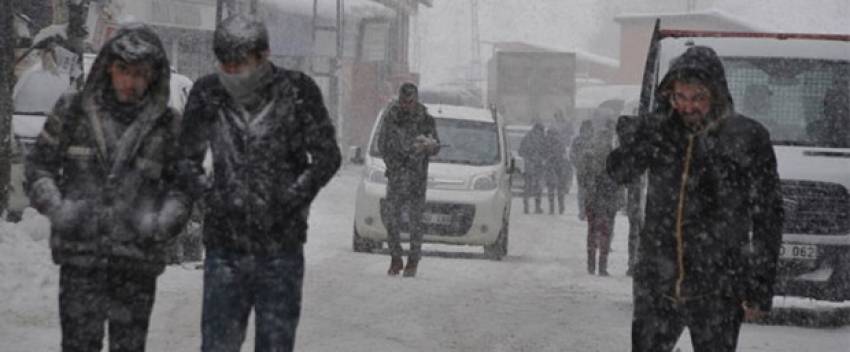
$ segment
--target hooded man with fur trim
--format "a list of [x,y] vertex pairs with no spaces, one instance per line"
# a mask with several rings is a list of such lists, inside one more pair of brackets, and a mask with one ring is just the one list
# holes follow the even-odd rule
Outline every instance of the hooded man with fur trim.
[[690,331],[695,351],[735,351],[741,322],[764,314],[771,306],[783,221],[782,200],[775,156],[768,131],[756,121],[736,113],[728,87],[723,66],[713,49],[695,45],[673,61],[657,90],[657,108],[654,115],[633,119],[621,118],[616,128],[622,145],[610,154],[607,161],[608,173],[623,185],[648,171],[647,203],[634,274],[634,310],[632,332],[632,351],[671,351],[686,326]]
[[164,271],[167,247],[185,224],[191,207],[188,195],[183,193],[176,180],[176,144],[180,116],[168,108],[170,71],[164,48],[155,33],[145,25],[128,25],[118,30],[114,37],[105,44],[94,62],[82,91],[64,95],[56,104],[27,159],[26,174],[31,204],[50,219],[52,230],[50,242],[54,262],[60,266],[59,306],[63,351],[100,351],[104,335],[104,323],[108,321],[110,350],[143,351],[158,277]]

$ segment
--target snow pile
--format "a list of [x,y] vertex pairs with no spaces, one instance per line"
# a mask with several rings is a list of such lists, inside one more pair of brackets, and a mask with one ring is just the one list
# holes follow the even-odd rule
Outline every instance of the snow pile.
[[58,285],[58,268],[52,261],[48,241],[50,230],[49,221],[32,208],[27,208],[23,213],[21,221],[17,223],[0,222],[0,292],[3,302],[0,306],[0,320],[17,325],[37,324],[41,321],[52,319],[55,309]]

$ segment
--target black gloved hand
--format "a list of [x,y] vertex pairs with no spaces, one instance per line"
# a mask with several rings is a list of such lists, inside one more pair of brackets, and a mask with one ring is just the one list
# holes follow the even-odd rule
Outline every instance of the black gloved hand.
[[618,118],[616,126],[616,132],[621,143],[621,145],[631,145],[642,139],[640,135],[641,129],[642,129],[640,117],[636,116],[623,115]]

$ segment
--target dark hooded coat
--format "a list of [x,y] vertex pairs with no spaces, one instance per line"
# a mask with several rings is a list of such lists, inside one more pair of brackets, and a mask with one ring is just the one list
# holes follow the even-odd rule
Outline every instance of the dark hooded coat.
[[[322,187],[329,182],[341,165],[341,154],[336,141],[335,130],[318,87],[310,77],[300,72],[283,69],[270,63],[270,73],[256,89],[262,100],[258,114],[252,119],[245,119],[244,111],[227,91],[216,73],[198,79],[191,91],[184,113],[185,127],[180,139],[180,147],[187,157],[187,182],[196,185],[195,197],[203,196],[206,207],[203,235],[207,251],[220,249],[238,253],[273,254],[297,250],[306,240],[310,204]],[[211,183],[196,182],[203,177],[202,164],[208,145],[213,154],[213,174]]]
[[[641,117],[634,121],[621,120],[617,127],[622,145],[610,154],[607,161],[608,172],[620,183],[630,182],[648,170],[648,186],[644,227],[640,234],[640,246],[634,279],[636,298],[684,300],[714,296],[749,302],[765,311],[771,307],[783,218],[782,201],[775,157],[767,130],[756,121],[736,113],[728,89],[722,64],[712,49],[705,47],[692,47],[672,63],[658,90],[659,108],[654,116]],[[667,103],[669,89],[674,81],[691,78],[705,83],[712,93],[713,103],[707,125],[698,131],[686,127],[681,118]]]
[[[27,159],[26,170],[29,197],[33,206],[50,217],[53,224],[50,242],[54,261],[58,264],[69,264],[81,266],[125,266],[158,270],[164,268],[166,247],[180,231],[188,217],[189,199],[179,186],[176,174],[176,141],[180,123],[179,115],[168,107],[170,70],[162,44],[151,30],[143,26],[134,26],[121,29],[103,48],[95,60],[82,91],[64,96],[57,102]],[[153,68],[153,78],[142,101],[135,105],[120,104],[116,100],[108,68],[117,58],[131,62],[145,61]],[[159,212],[167,207],[171,219],[167,231],[152,231],[139,225],[142,216]],[[51,212],[63,202],[76,204],[73,212],[65,212],[61,221]]]

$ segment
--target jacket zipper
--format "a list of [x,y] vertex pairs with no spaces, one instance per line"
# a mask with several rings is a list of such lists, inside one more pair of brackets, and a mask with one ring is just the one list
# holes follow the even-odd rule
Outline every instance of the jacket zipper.
[[677,255],[678,274],[675,289],[675,301],[678,302],[681,300],[681,292],[682,284],[685,278],[684,261],[684,244],[683,233],[684,211],[687,185],[692,158],[693,147],[695,135],[691,134],[688,138],[688,143],[684,165],[684,169],[682,173],[676,220],[676,227]]

